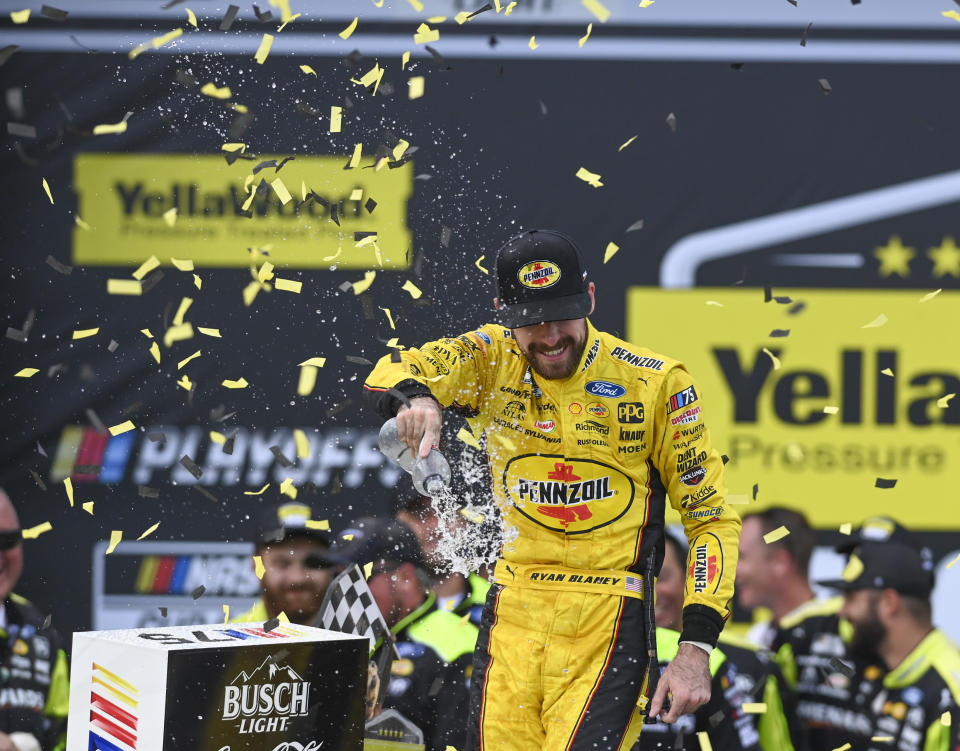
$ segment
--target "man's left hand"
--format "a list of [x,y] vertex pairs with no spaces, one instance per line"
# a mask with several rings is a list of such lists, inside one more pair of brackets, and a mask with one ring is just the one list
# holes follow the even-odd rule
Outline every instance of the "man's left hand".
[[709,700],[711,695],[709,667],[709,655],[702,649],[692,644],[682,643],[675,658],[671,661],[660,678],[657,689],[650,706],[649,716],[658,717],[669,692],[672,702],[669,712],[659,719],[664,723],[675,723],[682,715],[692,713]]

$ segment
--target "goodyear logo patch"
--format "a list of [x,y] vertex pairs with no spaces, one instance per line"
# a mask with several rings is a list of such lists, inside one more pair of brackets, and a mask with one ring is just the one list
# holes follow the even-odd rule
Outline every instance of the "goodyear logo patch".
[[539,260],[523,265],[518,272],[518,280],[525,287],[532,289],[543,289],[551,286],[558,282],[561,277],[561,272],[559,267],[555,264],[546,260]]

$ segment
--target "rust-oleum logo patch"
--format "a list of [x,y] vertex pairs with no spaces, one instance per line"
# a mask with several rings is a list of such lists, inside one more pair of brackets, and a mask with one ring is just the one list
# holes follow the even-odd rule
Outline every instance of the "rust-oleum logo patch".
[[560,268],[555,264],[546,260],[539,260],[523,265],[518,272],[518,279],[523,286],[532,289],[543,289],[551,286],[558,282],[561,276]]
[[634,497],[634,483],[627,475],[617,469],[593,460],[567,458],[562,456],[538,455],[524,455],[511,460],[504,469],[503,488],[517,510],[528,519],[542,526],[569,534],[585,533],[606,525],[621,517],[631,507]]

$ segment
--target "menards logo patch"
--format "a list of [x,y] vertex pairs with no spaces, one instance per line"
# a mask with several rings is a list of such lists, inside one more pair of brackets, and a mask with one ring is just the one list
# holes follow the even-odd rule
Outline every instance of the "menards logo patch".
[[610,523],[624,514],[632,505],[634,497],[634,483],[629,477],[615,468],[596,461],[546,455],[524,455],[511,460],[505,468],[503,477],[504,491],[519,512],[539,525],[570,534],[587,532]]

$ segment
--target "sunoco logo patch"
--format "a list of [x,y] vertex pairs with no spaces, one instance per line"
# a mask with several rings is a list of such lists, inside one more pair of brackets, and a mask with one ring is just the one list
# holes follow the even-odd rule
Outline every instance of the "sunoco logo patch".
[[552,455],[524,455],[511,460],[504,469],[503,480],[504,491],[516,509],[528,519],[542,526],[569,534],[585,533],[606,525],[621,517],[631,507],[634,497],[634,483],[628,476],[615,468],[596,461]]
[[541,289],[549,287],[558,282],[561,277],[561,271],[557,265],[547,260],[540,260],[526,264],[520,268],[518,275],[518,279],[523,286],[532,289]]

